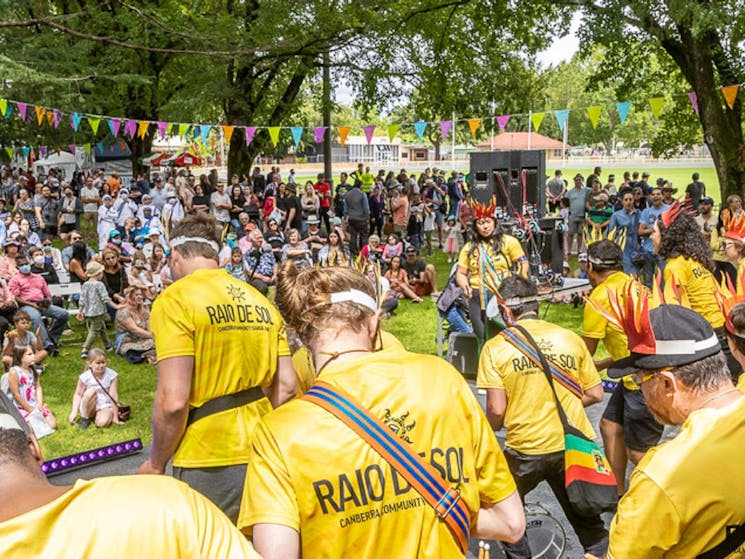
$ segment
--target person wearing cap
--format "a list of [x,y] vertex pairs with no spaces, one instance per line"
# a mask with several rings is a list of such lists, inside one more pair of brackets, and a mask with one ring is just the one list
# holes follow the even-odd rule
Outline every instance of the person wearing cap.
[[[288,326],[309,350],[318,380],[346,393],[388,426],[398,441],[436,468],[443,485],[458,487],[460,495],[458,510],[475,536],[516,542],[525,531],[525,522],[521,504],[497,441],[472,391],[463,378],[450,364],[436,357],[410,353],[397,343],[378,345],[379,311],[374,287],[366,277],[352,268],[297,268],[286,264],[279,273],[277,301]],[[393,557],[462,557],[466,555],[444,519],[439,518],[417,490],[362,438],[327,411],[305,399],[296,399],[264,416],[252,438],[250,459],[237,527],[251,535],[257,549],[266,559],[317,555],[320,549],[328,557],[354,556],[361,559],[379,558],[382,550]],[[313,456],[334,456],[333,460],[314,460]]]
[[700,180],[700,176],[698,172],[694,172],[692,175],[692,182],[688,184],[685,191],[686,197],[690,200],[694,210],[698,211],[700,202],[706,197],[706,188],[704,183]]
[[[626,334],[622,329],[608,320],[598,309],[609,308],[611,297],[624,302],[629,285],[633,285],[632,277],[623,272],[623,253],[615,243],[609,240],[603,240],[588,246],[587,276],[593,288],[583,312],[582,337],[591,355],[595,355],[601,341],[610,357],[594,361],[598,370],[606,369],[610,363],[628,355],[628,342]],[[626,490],[625,475],[628,461],[637,464],[648,450],[657,445],[663,433],[663,426],[653,419],[646,406],[643,395],[630,379],[626,378],[618,384],[609,401],[599,424],[606,454],[616,477],[619,496]]]
[[[552,390],[541,367],[537,365],[503,335],[498,335],[486,342],[480,356],[476,387],[486,390],[486,415],[493,430],[507,429],[507,438],[504,453],[522,499],[543,480],[549,484],[586,553],[599,557],[604,556],[608,543],[608,533],[599,514],[591,517],[578,515],[572,508],[564,486],[564,432]],[[569,330],[538,318],[537,285],[525,278],[511,275],[500,284],[500,293],[505,302],[501,312],[506,324],[517,324],[528,332],[548,360],[560,370],[563,382],[554,382],[555,391],[570,424],[581,431],[591,440],[596,436],[584,408],[601,401],[604,397],[601,380],[588,349],[579,337]],[[531,558],[527,535],[519,543],[505,545],[506,558]],[[509,331],[525,340],[521,331],[513,328]]]
[[643,171],[641,180],[637,182],[635,186],[640,188],[642,192],[643,196],[650,194],[650,186],[648,182],[650,177],[650,173],[646,171]]
[[663,200],[662,188],[656,187],[651,190],[649,195],[651,203],[649,207],[644,208],[641,212],[639,224],[638,233],[641,243],[642,254],[644,258],[644,262],[640,271],[641,278],[645,286],[651,289],[654,276],[657,270],[661,270],[664,266],[664,259],[656,253],[651,237],[654,230],[654,225],[660,217],[669,207]]
[[[170,240],[170,270],[174,281],[153,303],[150,324],[158,356],[158,382],[153,407],[153,439],[149,458],[137,471],[144,474],[162,474],[172,457],[174,476],[203,492],[235,521],[237,516],[245,475],[251,436],[260,416],[295,396],[295,377],[282,319],[274,305],[252,287],[231,277],[218,263],[221,240],[217,222],[210,215],[194,214],[188,216],[172,230]],[[263,348],[259,351],[247,351],[246,348]]]
[[745,398],[732,383],[718,339],[709,322],[696,312],[678,305],[664,304],[646,314],[628,311],[619,322],[628,333],[630,355],[608,367],[610,378],[620,378],[631,374],[644,395],[650,410],[660,422],[681,427],[679,433],[672,439],[647,454],[632,474],[628,493],[620,501],[610,529],[609,559],[647,559],[667,557],[694,558],[711,551],[727,540],[732,544],[730,550],[715,553],[710,557],[735,557],[745,541],[745,533],[736,540],[728,536],[745,523],[745,504],[741,489],[745,484],[745,471],[739,458],[745,445]]
[[418,257],[418,250],[412,245],[408,245],[405,250],[405,258],[402,263],[402,267],[407,273],[409,284],[413,289],[417,296],[422,297],[436,293],[438,294],[436,269],[433,264],[428,264],[423,259]]
[[[567,253],[577,254],[581,249],[582,242],[585,223],[585,213],[586,209],[585,204],[589,189],[583,185],[583,177],[580,173],[574,176],[574,186],[566,192],[566,196],[569,200],[570,204],[570,216],[568,234],[568,246],[566,250]],[[576,241],[576,252],[574,249],[575,239]]]
[[107,306],[118,309],[119,305],[112,301],[105,286],[102,281],[104,266],[96,260],[91,260],[86,266],[85,272],[89,279],[82,284],[77,317],[79,321],[85,320],[88,331],[87,336],[81,351],[81,358],[87,358],[89,351],[99,334],[106,350],[114,348],[108,338],[106,326]]
[[674,200],[673,196],[677,192],[677,188],[673,187],[672,183],[663,179],[662,180],[662,184],[661,186],[663,194],[663,203],[667,205],[671,205]]
[[[697,207],[698,212],[695,218],[695,220],[701,230],[705,240],[711,243],[712,237],[712,233],[716,230],[718,222],[718,215],[713,211],[714,201],[711,197],[705,196],[700,201]],[[715,261],[717,258],[718,246],[713,246]]]
[[[160,477],[115,476],[76,481],[74,485],[52,485],[40,468],[43,462],[41,450],[32,432],[5,396],[0,393],[0,496],[0,539],[3,543],[3,559],[22,559],[30,557],[49,557],[70,554],[85,558],[104,557],[111,559],[166,556],[183,559],[196,556],[255,559],[259,557],[251,545],[220,511],[202,495],[177,481]],[[39,529],[44,531],[45,537],[39,537]]]
[[572,273],[572,277],[579,279],[588,279],[587,273],[588,269],[588,257],[586,252],[581,252],[577,258],[578,264],[578,268]]

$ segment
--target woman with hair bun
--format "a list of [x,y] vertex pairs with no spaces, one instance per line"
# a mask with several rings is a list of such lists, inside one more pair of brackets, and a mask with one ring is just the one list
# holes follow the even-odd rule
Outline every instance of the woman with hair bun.
[[[433,356],[410,353],[395,343],[379,349],[379,312],[374,286],[359,272],[350,268],[312,268],[300,270],[288,262],[279,273],[276,300],[289,329],[294,331],[311,353],[317,381],[307,394],[265,415],[254,433],[238,526],[253,537],[254,546],[264,558],[312,556],[323,550],[324,557],[378,558],[382,550],[394,557],[464,557],[462,542],[448,524],[453,518],[440,519],[414,486],[410,486],[391,464],[335,413],[318,403],[319,389],[342,395],[380,424],[379,431],[432,466],[443,484],[459,490],[458,509],[468,518],[464,522],[476,536],[516,542],[525,532],[524,514],[504,458],[480,406],[462,376],[450,364]],[[448,468],[446,456],[453,458]]]

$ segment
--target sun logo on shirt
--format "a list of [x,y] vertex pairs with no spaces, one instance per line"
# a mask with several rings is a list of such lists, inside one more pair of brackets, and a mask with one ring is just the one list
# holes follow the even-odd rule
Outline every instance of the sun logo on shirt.
[[236,286],[232,285],[228,285],[227,288],[228,295],[231,297],[234,302],[243,302],[245,298],[246,294],[242,289]]
[[542,339],[542,340],[538,342],[538,345],[540,349],[543,353],[552,353],[553,343],[549,340]]
[[410,414],[408,411],[398,418],[392,415],[390,410],[386,408],[384,417],[383,419],[384,423],[401,439],[411,444],[413,443],[408,436],[407,433],[411,431],[416,424],[415,420],[408,424],[405,423]]

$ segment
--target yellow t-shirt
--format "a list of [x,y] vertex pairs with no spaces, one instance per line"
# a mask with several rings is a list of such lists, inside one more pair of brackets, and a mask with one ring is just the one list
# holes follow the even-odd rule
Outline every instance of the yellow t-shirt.
[[[655,558],[680,559],[691,559],[721,543],[727,534],[727,526],[736,526],[745,522],[745,475],[741,459],[745,442],[745,397],[722,409],[700,409],[690,415],[675,438],[648,451],[631,476],[628,493],[621,500],[611,525],[609,555],[610,559],[651,559]],[[745,558],[745,552],[740,545],[740,551],[730,554],[729,558]]]
[[[189,404],[196,408],[214,398],[258,386],[270,386],[277,369],[278,356],[290,356],[282,318],[274,305],[250,285],[234,278],[225,269],[203,269],[194,272],[172,284],[155,300],[150,318],[150,327],[154,336],[159,360],[182,356],[193,356],[195,361]],[[180,467],[206,467],[247,463],[251,433],[260,417],[272,409],[269,400],[263,398],[258,401],[205,417],[188,427],[174,456],[174,465]]]
[[206,498],[183,483],[167,476],[118,476],[78,481],[66,492],[52,501],[30,511],[0,523],[0,538],[3,559],[26,559],[34,557],[53,557],[58,559],[141,558],[169,557],[174,559],[215,558],[260,558],[251,545],[222,512]]
[[[427,503],[377,452],[332,414],[305,400],[294,400],[264,416],[254,435],[238,523],[238,527],[250,534],[252,526],[260,522],[288,526],[300,532],[302,556],[376,558],[381,556],[434,558],[463,556],[445,522],[439,521]],[[432,356],[409,353],[400,348],[390,348],[327,365],[318,378],[349,393],[411,445],[453,486],[458,485],[474,526],[480,506],[494,504],[512,495],[516,488],[499,445],[474,394],[460,374],[444,360]]]
[[[486,343],[481,353],[476,386],[485,389],[500,389],[506,391],[507,401],[504,424],[507,431],[506,445],[522,454],[535,455],[564,451],[563,429],[551,389],[542,370],[502,336],[495,336]],[[573,332],[542,320],[524,319],[519,322],[533,337],[548,360],[552,361],[582,386],[583,391],[596,386],[602,382],[590,354],[583,341]],[[554,382],[557,394],[570,423],[592,440],[596,437],[580,399],[558,383]]]
[[745,394],[745,372],[744,372],[739,376],[737,386],[741,393]]
[[700,314],[710,323],[713,328],[721,328],[724,323],[724,318],[715,298],[714,291],[716,284],[710,271],[705,268],[698,262],[681,256],[668,259],[664,269],[665,295],[667,300],[671,302],[675,300],[673,296],[672,285],[673,279],[685,292],[691,309]]
[[514,236],[504,234],[502,238],[502,248],[501,252],[497,252],[490,246],[485,243],[479,243],[479,248],[471,252],[473,246],[473,242],[466,243],[459,253],[458,262],[458,266],[470,272],[469,285],[474,288],[481,288],[481,266],[480,251],[485,250],[488,258],[491,262],[500,278],[500,280],[510,274],[513,264],[525,259],[525,254],[521,244]]

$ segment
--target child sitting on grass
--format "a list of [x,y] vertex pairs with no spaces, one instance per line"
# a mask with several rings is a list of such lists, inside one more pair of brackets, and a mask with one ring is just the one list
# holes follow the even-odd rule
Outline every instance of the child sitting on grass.
[[30,315],[26,311],[19,310],[13,316],[14,329],[6,333],[5,337],[5,341],[2,353],[2,362],[7,369],[13,365],[12,351],[15,347],[24,346],[29,346],[35,351],[35,364],[37,368],[42,367],[41,362],[48,356],[48,352],[43,349],[40,333],[41,326],[37,329],[35,334],[28,329],[31,323]]
[[92,348],[89,353],[87,361],[87,369],[79,376],[77,385],[73,396],[72,407],[68,420],[71,425],[75,423],[78,413],[80,414],[78,429],[87,429],[92,419],[96,427],[102,428],[107,427],[113,423],[122,424],[118,417],[117,403],[119,398],[118,389],[117,373],[111,369],[107,367],[108,363],[105,352],[99,348]]
[[35,366],[35,350],[29,346],[15,346],[11,352],[13,365],[0,383],[3,390],[32,428],[37,438],[50,434],[57,428],[56,418],[44,403],[43,393]]
[[92,259],[86,266],[86,273],[89,279],[82,285],[77,318],[80,322],[85,318],[88,330],[88,334],[81,351],[81,358],[87,358],[89,349],[93,344],[97,335],[101,336],[102,341],[107,350],[113,349],[113,345],[108,338],[106,327],[107,305],[118,310],[121,307],[110,299],[106,287],[101,280],[103,275],[104,269],[103,265]]

